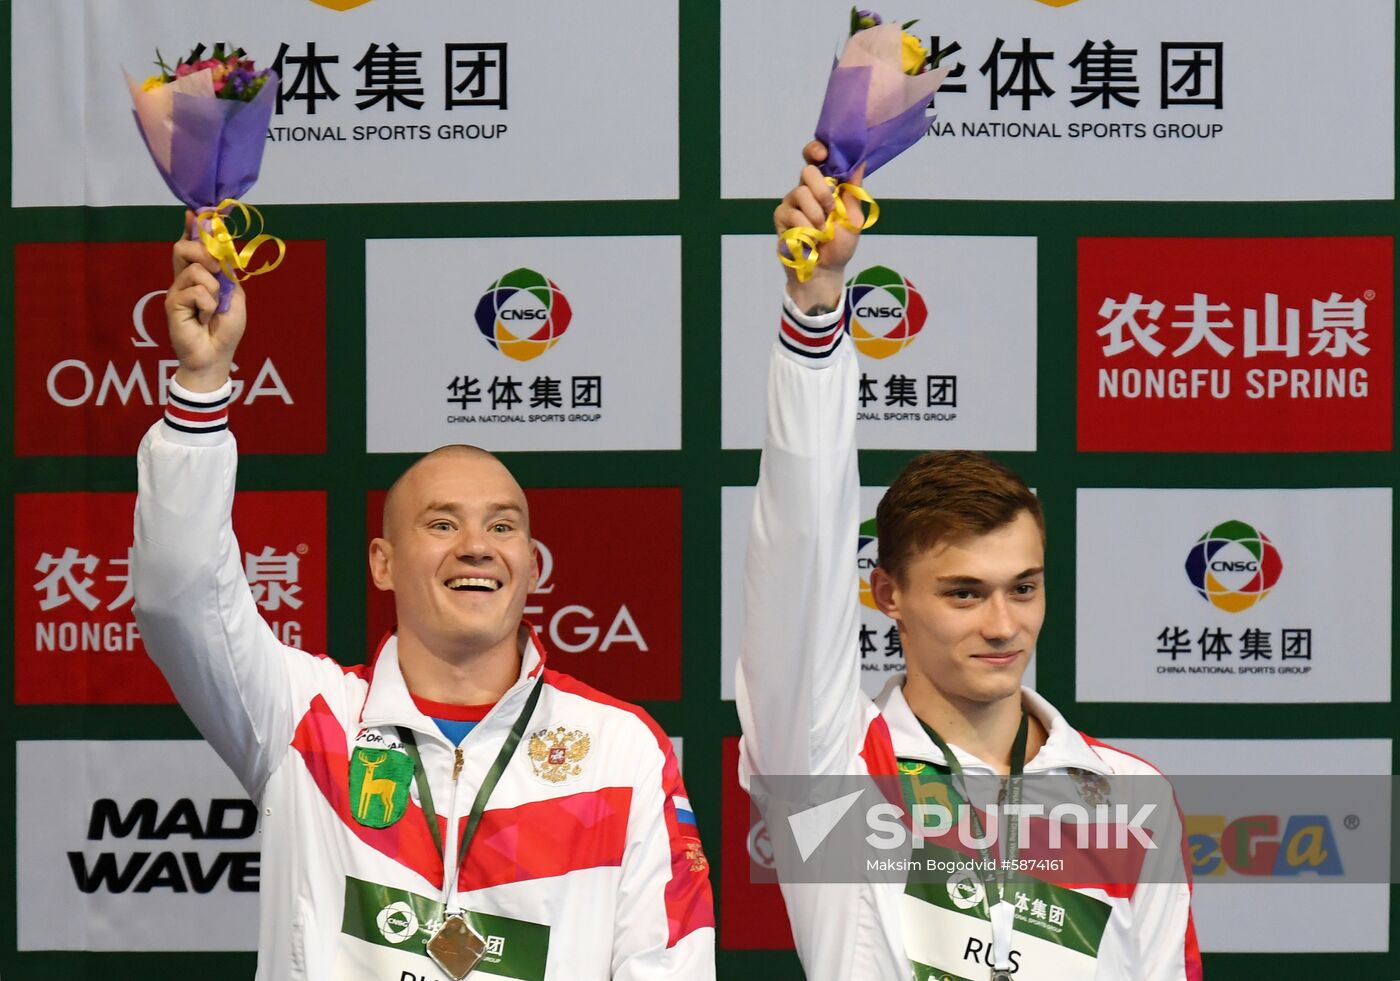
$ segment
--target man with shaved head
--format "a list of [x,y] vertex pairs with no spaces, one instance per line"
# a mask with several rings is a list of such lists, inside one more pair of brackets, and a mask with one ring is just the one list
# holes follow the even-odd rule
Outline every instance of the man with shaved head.
[[174,249],[174,281],[165,299],[171,342],[179,360],[166,413],[141,442],[132,581],[142,638],[186,711],[261,808],[263,848],[258,980],[458,981],[469,974],[535,981],[713,979],[713,914],[707,864],[670,740],[646,713],[545,666],[547,651],[521,614],[539,573],[525,494],[500,460],[475,446],[443,446],[411,465],[386,495],[381,534],[369,544],[369,568],[376,587],[394,593],[397,623],[367,665],[350,667],[281,644],[257,612],[230,523],[237,449],[228,427],[231,362],[246,325],[244,291],[236,288],[228,311],[217,313],[217,264],[187,233]]
[[[489,452],[463,444],[441,447],[417,461],[391,487],[385,499],[381,536],[370,543],[370,568],[377,588],[394,591],[397,617],[397,653],[406,684],[415,695],[442,703],[490,704],[518,674],[517,642],[526,598],[535,585],[537,569],[525,495],[505,466]],[[464,534],[480,539],[461,549]]]

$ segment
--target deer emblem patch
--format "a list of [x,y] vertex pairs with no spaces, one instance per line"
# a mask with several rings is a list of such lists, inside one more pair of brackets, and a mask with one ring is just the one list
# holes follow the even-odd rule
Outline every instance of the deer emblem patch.
[[406,811],[410,785],[413,778],[413,764],[407,755],[401,752],[384,748],[377,749],[360,746],[353,751],[350,768],[350,804],[352,814],[357,822],[368,827],[380,828],[389,826],[400,819]]

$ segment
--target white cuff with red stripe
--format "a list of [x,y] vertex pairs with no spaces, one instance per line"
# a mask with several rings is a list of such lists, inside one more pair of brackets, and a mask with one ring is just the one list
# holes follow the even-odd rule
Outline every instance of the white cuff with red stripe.
[[829,313],[809,317],[799,310],[791,298],[785,294],[782,313],[779,339],[786,350],[804,359],[819,360],[828,358],[838,347],[845,332],[846,322],[843,295],[839,308]]
[[227,429],[233,384],[229,381],[213,392],[193,392],[185,388],[172,379],[169,384],[167,402],[164,421],[167,426],[182,433],[195,434],[215,433]]

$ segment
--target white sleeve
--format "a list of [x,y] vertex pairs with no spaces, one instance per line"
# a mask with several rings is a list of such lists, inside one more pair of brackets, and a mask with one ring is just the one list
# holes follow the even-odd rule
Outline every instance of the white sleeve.
[[848,773],[862,738],[859,676],[856,550],[859,519],[859,492],[855,438],[856,359],[844,337],[842,312],[807,319],[787,298],[769,369],[767,426],[745,568],[745,619],[735,691],[742,729],[741,781],[754,772],[773,775]]
[[689,801],[669,739],[657,729],[655,733],[660,751],[660,767],[652,767],[635,788],[615,926],[612,972],[613,981],[715,981],[715,938],[713,901],[706,858],[692,826],[678,821],[676,801]]
[[[255,800],[288,746],[292,728],[293,694],[286,648],[277,640],[260,615],[244,574],[241,552],[232,529],[231,516],[237,460],[236,443],[227,429],[184,433],[161,420],[144,435],[138,454],[138,484],[132,567],[135,615],[147,650],[168,681],[183,709]],[[189,402],[202,397],[181,392]]]
[[1178,808],[1174,807],[1163,836],[1165,846],[1154,854],[1143,881],[1135,889],[1132,898],[1133,932],[1138,970],[1133,981],[1202,981],[1202,964],[1190,908],[1191,888],[1186,861],[1184,828]]

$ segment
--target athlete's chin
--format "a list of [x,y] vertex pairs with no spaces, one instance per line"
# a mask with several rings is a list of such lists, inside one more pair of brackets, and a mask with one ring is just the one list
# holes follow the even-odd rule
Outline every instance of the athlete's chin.
[[1024,667],[1013,671],[998,672],[996,677],[983,677],[970,679],[966,687],[965,697],[970,701],[983,704],[990,704],[1001,701],[1019,693],[1024,672]]
[[499,616],[477,616],[473,617],[454,617],[439,625],[438,634],[445,648],[472,653],[481,653],[498,647],[509,641],[513,642],[517,632],[519,621],[508,622],[507,618]]

